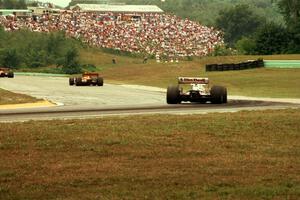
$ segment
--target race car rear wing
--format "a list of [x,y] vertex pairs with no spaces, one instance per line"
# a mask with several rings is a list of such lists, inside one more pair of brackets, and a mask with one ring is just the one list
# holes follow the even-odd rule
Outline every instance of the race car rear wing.
[[178,84],[209,84],[209,80],[208,78],[194,77],[179,77],[178,80]]

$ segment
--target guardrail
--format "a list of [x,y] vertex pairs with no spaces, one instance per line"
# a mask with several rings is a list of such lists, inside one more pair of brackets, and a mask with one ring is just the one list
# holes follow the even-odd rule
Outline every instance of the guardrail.
[[234,64],[207,64],[206,66],[206,70],[207,72],[216,71],[222,71],[239,70],[244,70],[248,69],[259,68],[264,67],[264,63],[263,59],[259,59],[254,61],[250,61]]
[[265,60],[264,63],[265,63],[265,67],[268,68],[292,68],[296,69],[298,68],[299,70],[300,66],[300,60]]

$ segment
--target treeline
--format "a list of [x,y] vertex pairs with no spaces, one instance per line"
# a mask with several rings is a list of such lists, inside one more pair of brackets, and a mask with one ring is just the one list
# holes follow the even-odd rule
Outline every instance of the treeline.
[[[259,54],[263,55],[270,54],[283,54],[300,53],[300,1],[296,0],[278,0],[274,1],[278,6],[280,13],[284,16],[285,23],[282,24],[268,21],[267,19],[261,16],[257,15],[249,5],[237,5],[231,8],[222,10],[219,15],[216,21],[216,27],[223,30],[225,41],[228,47],[237,49],[239,54]],[[229,51],[219,51],[226,53]]]
[[3,66],[14,69],[25,68],[37,68],[42,67],[53,66],[56,70],[56,72],[67,73],[69,74],[80,73],[82,67],[78,60],[79,52],[78,54],[80,48],[83,48],[82,44],[78,41],[70,38],[66,38],[64,32],[57,32],[49,34],[43,33],[34,33],[27,30],[22,30],[14,32],[7,32],[0,26],[0,65]]
[[24,0],[0,0],[0,9],[27,9],[26,1]]

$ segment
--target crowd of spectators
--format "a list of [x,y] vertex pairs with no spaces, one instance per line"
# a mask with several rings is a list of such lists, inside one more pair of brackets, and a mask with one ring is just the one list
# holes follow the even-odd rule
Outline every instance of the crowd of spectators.
[[39,17],[17,18],[10,16],[0,18],[0,24],[4,27],[6,31],[13,31],[23,29],[28,29],[35,32],[40,32],[65,31],[68,36],[80,39],[91,45],[104,48],[109,48],[129,52],[147,54],[155,56],[158,60],[162,58],[175,60],[181,57],[196,56],[205,56],[211,53],[217,45],[223,45],[223,40],[222,33],[212,28],[207,27],[193,21],[186,19],[182,19],[174,15],[162,14],[154,14],[126,15],[121,14],[117,15],[110,13],[103,14],[89,13],[85,13],[74,11],[65,11],[55,15],[50,15],[46,14]]

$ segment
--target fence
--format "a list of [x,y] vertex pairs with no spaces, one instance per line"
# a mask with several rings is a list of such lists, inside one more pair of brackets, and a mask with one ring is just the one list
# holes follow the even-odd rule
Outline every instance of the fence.
[[300,68],[300,60],[265,60],[264,63],[265,63],[265,67],[268,68],[296,68],[294,69]]
[[259,59],[254,61],[249,61],[236,64],[207,64],[206,66],[206,70],[207,72],[216,71],[222,71],[239,70],[243,70],[257,68],[264,67],[264,63],[263,59]]

